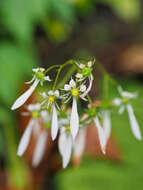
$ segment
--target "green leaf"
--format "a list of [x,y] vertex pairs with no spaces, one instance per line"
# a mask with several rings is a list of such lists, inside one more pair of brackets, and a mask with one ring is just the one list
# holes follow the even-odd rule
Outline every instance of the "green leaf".
[[6,43],[0,45],[0,93],[1,101],[5,103],[6,104],[11,104],[18,92],[20,85],[20,83],[25,75],[26,74],[31,73],[32,68],[34,65],[34,58],[31,52],[29,52],[22,48],[18,46],[15,46],[11,44]]

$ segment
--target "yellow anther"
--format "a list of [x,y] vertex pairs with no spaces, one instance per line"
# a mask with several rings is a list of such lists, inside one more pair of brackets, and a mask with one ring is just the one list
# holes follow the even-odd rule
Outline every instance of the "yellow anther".
[[128,98],[123,98],[122,100],[123,104],[126,104],[128,102]]
[[33,111],[32,114],[32,118],[38,118],[39,114],[39,112],[37,111]]
[[73,97],[74,96],[78,96],[79,93],[77,89],[73,89],[72,92]]
[[66,132],[70,132],[70,126],[68,126],[70,125],[66,126]]
[[49,102],[52,102],[50,103],[54,102],[55,99],[54,96],[49,96]]

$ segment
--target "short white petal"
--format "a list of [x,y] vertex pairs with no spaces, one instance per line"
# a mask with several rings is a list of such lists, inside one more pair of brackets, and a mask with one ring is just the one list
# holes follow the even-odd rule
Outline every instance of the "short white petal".
[[110,111],[109,110],[105,110],[103,113],[103,127],[105,138],[105,147],[107,143],[111,133],[111,124]]
[[31,84],[35,79],[35,77],[36,79],[35,74],[32,79],[29,81],[24,83],[27,84]]
[[95,120],[94,121],[96,125],[98,132],[99,140],[102,152],[103,154],[107,153],[105,151],[105,142],[106,142],[103,128],[101,127],[98,117],[97,117],[93,119]]
[[31,95],[35,89],[39,82],[39,81],[40,80],[36,79],[30,88],[22,95],[17,99],[11,108],[11,110],[14,110],[18,108],[24,104]]
[[85,146],[85,142],[86,132],[86,128],[82,128],[84,129],[80,129],[79,133],[77,137],[74,142],[74,156],[76,157],[80,157],[83,153]]
[[60,90],[56,90],[54,93],[55,96],[58,97],[59,97],[60,94],[59,91]]
[[118,112],[120,115],[124,112],[125,108],[125,106],[123,105],[121,105],[119,111]]
[[48,93],[48,95],[54,95],[54,93],[51,89]]
[[120,106],[122,102],[121,98],[116,98],[114,99],[113,100],[113,104],[116,106]]
[[92,87],[93,82],[93,78],[91,78],[93,77],[89,78],[89,85],[85,92],[80,96],[84,98],[87,94],[88,94]]
[[60,154],[61,154],[63,163],[63,168],[66,168],[70,160],[72,149],[72,143],[73,145],[72,140],[72,138],[70,134],[66,134],[65,132],[62,132],[59,137],[58,145]]
[[17,154],[18,156],[22,156],[23,154],[26,150],[29,143],[32,131],[34,124],[35,121],[32,119],[31,119],[25,131],[24,132],[23,136],[21,138],[18,148]]
[[72,78],[69,83],[69,85],[73,88],[77,87],[76,86],[76,83],[75,82]]
[[73,97],[72,109],[70,121],[70,125],[71,133],[74,140],[78,132],[79,128],[79,118],[77,110],[77,102],[75,97]]
[[46,145],[47,135],[48,135],[47,131],[43,131],[40,135],[37,142],[34,152],[32,163],[33,166],[36,167],[39,165],[43,157],[45,151]]
[[54,102],[52,108],[53,109],[52,118],[52,123],[51,132],[52,140],[55,140],[57,136],[58,130],[58,120],[57,113]]
[[70,91],[71,90],[71,86],[67,84],[64,85],[64,90],[66,91]]
[[142,138],[139,126],[135,116],[134,113],[132,106],[129,104],[127,104],[126,107],[128,112],[130,123],[131,129],[135,137],[139,140],[143,139]]

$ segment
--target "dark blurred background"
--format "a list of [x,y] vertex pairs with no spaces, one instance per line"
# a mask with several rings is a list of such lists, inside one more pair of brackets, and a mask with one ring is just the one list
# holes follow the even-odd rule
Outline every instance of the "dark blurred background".
[[[134,138],[130,131],[127,114],[120,116],[116,113],[112,113],[112,136],[109,145],[107,156],[103,157],[97,145],[92,143],[94,147],[84,155],[80,167],[76,168],[71,165],[66,170],[61,170],[61,166],[57,153],[56,143],[52,144],[47,141],[47,152],[42,162],[38,168],[33,169],[31,165],[31,158],[34,142],[31,142],[30,147],[23,158],[17,158],[16,151],[19,140],[19,138],[23,132],[26,121],[21,117],[19,112],[15,113],[11,112],[10,108],[13,102],[25,87],[23,83],[31,78],[31,68],[41,66],[47,67],[54,64],[61,64],[72,58],[86,58],[90,56],[95,56],[98,61],[104,66],[106,70],[118,80],[126,90],[139,91],[139,96],[137,100],[133,102],[134,109],[142,131],[143,133],[143,120],[142,116],[143,98],[142,78],[143,68],[143,0],[22,0],[1,0],[0,3],[0,190],[13,190],[17,189],[21,190],[25,189],[56,190],[87,190],[122,189],[131,190],[143,188],[143,182],[142,178],[143,174],[143,142],[137,142]],[[110,96],[114,97],[117,93],[111,85],[110,92]],[[92,92],[96,89],[96,84],[94,84]],[[97,72],[97,81],[100,79]],[[34,97],[29,101],[33,101]]]

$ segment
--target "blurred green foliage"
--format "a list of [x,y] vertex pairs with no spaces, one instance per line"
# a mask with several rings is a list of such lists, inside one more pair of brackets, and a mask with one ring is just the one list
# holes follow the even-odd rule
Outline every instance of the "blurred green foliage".
[[[121,163],[112,163],[111,161],[107,161],[100,159],[90,158],[86,156],[84,157],[80,167],[78,168],[68,168],[58,173],[57,178],[56,176],[57,189],[62,190],[76,190],[74,189],[83,190],[89,190],[98,189],[98,190],[115,189],[120,190],[125,189],[127,190],[142,189],[143,185],[142,177],[143,175],[143,165],[142,167],[143,154],[142,150],[143,142],[141,141],[137,141],[132,134],[129,123],[127,113],[122,114],[124,115],[119,116],[117,112],[112,114],[112,132],[121,150]],[[132,103],[137,119],[139,122],[142,133],[143,135],[143,124],[142,111],[143,103],[142,99],[143,95],[143,90],[142,85],[134,80],[124,81],[121,80],[120,82],[124,88],[132,92],[137,91],[139,92],[139,98],[133,101]],[[116,89],[110,86],[110,97],[118,96]]]
[[[19,160],[16,155],[17,140],[15,119],[14,115],[10,111],[10,107],[12,103],[20,93],[20,89],[22,83],[25,78],[30,77],[32,67],[35,67],[41,64],[40,59],[38,56],[38,50],[36,42],[35,44],[35,39],[37,27],[39,27],[46,33],[47,37],[53,44],[65,42],[70,36],[74,27],[80,26],[79,16],[84,18],[96,10],[96,5],[102,3],[112,8],[115,14],[128,21],[136,20],[140,14],[140,0],[60,0],[4,0],[0,2],[0,81],[0,135],[5,134],[0,141],[0,149],[1,155],[7,157],[7,163],[10,175],[12,178],[13,183],[19,186],[24,186],[26,182],[23,180],[26,173],[26,169],[24,163]],[[101,162],[97,165],[93,161],[88,162],[85,160],[81,169],[77,171],[69,169],[61,176],[61,185],[62,183],[62,177],[68,180],[64,180],[64,185],[61,189],[74,189],[80,188],[80,180],[79,178],[82,172],[86,174],[91,183],[91,188],[94,184],[94,171],[95,173],[95,178],[99,186],[103,184],[101,178],[105,181],[104,176],[106,176],[110,183],[110,177],[118,177],[122,180],[123,178],[117,167],[109,163],[105,165]],[[140,145],[133,141],[129,141],[127,138],[131,133],[126,133],[126,137],[127,142],[134,142],[136,151],[138,154]],[[73,184],[74,179],[79,179],[79,187],[70,185],[68,184]],[[110,169],[111,175],[107,173],[103,176],[102,175],[103,171],[106,171]],[[137,169],[142,170],[137,163],[135,167],[135,172]],[[83,188],[83,179],[81,185],[82,189],[86,188],[86,184]],[[3,151],[4,147],[8,147],[7,152]],[[121,123],[121,128],[126,124]],[[126,147],[126,142],[124,142],[124,147]],[[89,169],[91,169],[95,167],[95,171]],[[70,181],[70,177],[72,177],[72,181]],[[137,174],[140,178],[140,173]],[[119,135],[121,135],[120,130],[119,131]],[[101,38],[105,39],[102,35]],[[138,104],[140,108],[140,103],[138,103]],[[134,156],[130,155],[134,158]],[[138,108],[137,113],[138,115]]]

